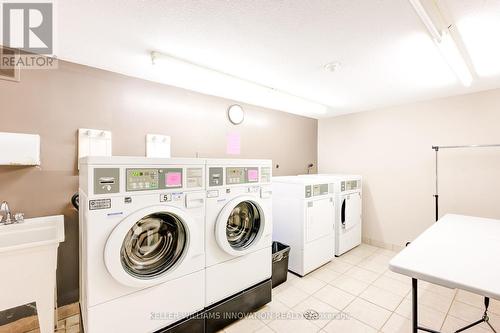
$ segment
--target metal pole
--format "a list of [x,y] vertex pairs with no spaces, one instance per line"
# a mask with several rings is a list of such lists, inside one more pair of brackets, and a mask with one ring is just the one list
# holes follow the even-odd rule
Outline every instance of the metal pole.
[[435,192],[434,196],[435,200],[435,221],[438,221],[439,217],[439,201],[438,172],[438,158],[439,146],[432,146],[435,151]]
[[476,144],[474,145],[464,145],[446,146],[434,146],[431,148],[436,149],[447,149],[466,148],[483,148],[500,147],[500,144]]
[[412,279],[412,331],[413,333],[417,333],[418,329],[418,312],[417,299],[418,295],[417,290],[417,279],[413,278]]
[[485,148],[500,147],[500,144],[475,144],[473,145],[464,145],[436,146],[432,146],[432,149],[435,150],[435,192],[434,196],[435,200],[435,220],[438,221],[439,217],[439,194],[438,189],[439,191],[438,184],[438,153],[440,149],[446,149],[469,148]]

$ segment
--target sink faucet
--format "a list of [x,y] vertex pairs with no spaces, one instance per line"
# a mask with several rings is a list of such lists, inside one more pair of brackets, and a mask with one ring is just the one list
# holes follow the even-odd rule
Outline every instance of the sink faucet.
[[11,212],[8,203],[9,202],[3,201],[0,206],[0,214],[1,212],[0,219],[0,223],[2,223],[2,222],[6,224],[11,223]]
[[9,205],[7,201],[3,201],[0,206],[0,225],[5,224],[19,223],[23,221],[24,219],[24,215],[25,214],[21,213],[14,214],[14,219],[12,219],[12,216],[11,211]]

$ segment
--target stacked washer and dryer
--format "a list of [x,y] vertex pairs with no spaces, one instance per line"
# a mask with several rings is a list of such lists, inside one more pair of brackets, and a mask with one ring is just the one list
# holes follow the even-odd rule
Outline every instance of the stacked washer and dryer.
[[133,333],[160,332],[214,332],[241,318],[240,314],[252,311],[271,301],[271,247],[272,239],[271,194],[271,161],[247,160],[159,159],[135,157],[88,157],[80,160],[80,303],[84,329],[88,333],[113,332]]

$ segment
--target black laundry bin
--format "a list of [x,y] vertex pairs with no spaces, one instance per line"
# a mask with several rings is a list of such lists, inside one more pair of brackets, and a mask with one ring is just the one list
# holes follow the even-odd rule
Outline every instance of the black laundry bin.
[[273,240],[272,247],[272,288],[273,288],[283,283],[287,280],[288,264],[289,258],[290,246],[281,243]]

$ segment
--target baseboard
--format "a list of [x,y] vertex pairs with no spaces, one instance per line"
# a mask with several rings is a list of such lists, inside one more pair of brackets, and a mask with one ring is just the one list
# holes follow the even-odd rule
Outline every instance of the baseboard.
[[365,237],[363,237],[362,242],[366,244],[370,245],[384,249],[397,252],[401,251],[404,247],[404,246],[384,242],[372,239]]

